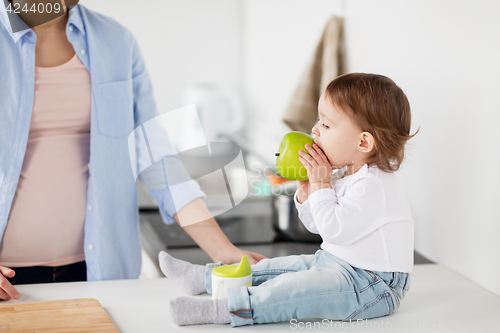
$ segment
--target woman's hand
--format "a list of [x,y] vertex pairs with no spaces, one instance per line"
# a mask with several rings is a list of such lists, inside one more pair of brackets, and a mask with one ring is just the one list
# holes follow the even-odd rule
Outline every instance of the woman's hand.
[[3,300],[10,300],[12,296],[16,300],[20,298],[20,296],[18,292],[7,279],[7,277],[10,278],[14,277],[15,273],[12,269],[6,267],[0,266],[0,301]]
[[233,245],[230,249],[223,252],[220,257],[214,258],[214,262],[222,262],[225,264],[230,264],[239,263],[244,255],[247,255],[251,265],[255,264],[261,260],[266,258],[266,257],[257,253],[247,251],[240,249]]
[[331,188],[330,182],[333,169],[328,159],[319,146],[315,143],[312,148],[308,143],[304,146],[309,154],[299,149],[299,159],[306,169],[308,174],[309,182],[309,195],[315,191],[322,188]]

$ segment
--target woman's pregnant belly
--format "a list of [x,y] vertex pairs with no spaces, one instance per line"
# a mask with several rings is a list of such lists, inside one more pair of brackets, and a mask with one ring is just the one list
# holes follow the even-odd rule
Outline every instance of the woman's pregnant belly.
[[17,189],[0,249],[0,263],[13,267],[20,266],[64,264],[61,260],[74,261],[83,260],[83,241],[87,186],[88,181],[89,133],[77,133],[79,134],[46,136],[29,140],[27,147],[26,154]]

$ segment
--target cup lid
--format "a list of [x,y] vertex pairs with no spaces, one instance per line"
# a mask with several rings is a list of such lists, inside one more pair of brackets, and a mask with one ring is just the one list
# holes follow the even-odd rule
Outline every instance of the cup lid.
[[216,276],[223,277],[236,278],[248,276],[252,274],[251,267],[248,257],[244,254],[239,265],[224,265],[213,268],[212,274]]

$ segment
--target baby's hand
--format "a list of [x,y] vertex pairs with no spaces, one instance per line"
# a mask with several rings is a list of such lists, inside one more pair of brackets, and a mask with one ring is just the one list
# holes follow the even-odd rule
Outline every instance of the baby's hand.
[[299,150],[299,159],[306,169],[308,174],[309,182],[309,194],[320,188],[331,188],[330,180],[333,169],[328,159],[321,149],[315,143],[312,148],[309,144],[306,144],[305,147],[309,154],[308,154],[301,150]]
[[297,196],[297,201],[301,204],[305,201],[306,201],[309,195],[309,180],[305,180],[301,181],[297,181],[298,185]]

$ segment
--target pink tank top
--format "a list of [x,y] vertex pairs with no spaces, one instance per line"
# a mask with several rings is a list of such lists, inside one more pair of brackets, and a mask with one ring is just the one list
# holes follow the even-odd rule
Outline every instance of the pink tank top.
[[47,68],[35,67],[35,85],[33,110],[28,141],[20,177],[4,235],[0,245],[0,265],[10,267],[33,266],[56,266],[69,264],[84,260],[84,249],[83,245],[90,142],[91,82],[88,70],[76,55],[68,62],[59,66]]

